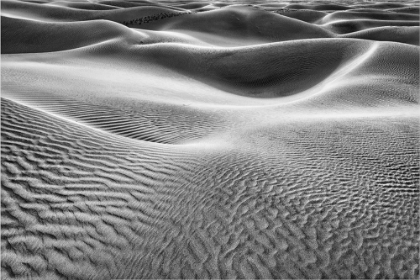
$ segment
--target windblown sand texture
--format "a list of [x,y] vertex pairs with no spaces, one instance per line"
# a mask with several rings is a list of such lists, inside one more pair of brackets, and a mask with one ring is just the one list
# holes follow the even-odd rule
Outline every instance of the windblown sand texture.
[[257,278],[392,278],[419,279],[419,3],[415,1],[376,2],[372,1],[218,1],[76,0],[2,0],[1,5],[1,89],[1,253],[2,279]]

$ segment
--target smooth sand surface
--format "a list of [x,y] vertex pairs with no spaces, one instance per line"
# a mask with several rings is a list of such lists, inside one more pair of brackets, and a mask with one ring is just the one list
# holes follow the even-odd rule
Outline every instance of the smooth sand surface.
[[188,278],[309,279],[388,278],[419,279],[419,4],[415,1],[305,1],[101,1],[67,1],[1,1],[1,90],[1,183],[1,250],[2,279],[127,279]]

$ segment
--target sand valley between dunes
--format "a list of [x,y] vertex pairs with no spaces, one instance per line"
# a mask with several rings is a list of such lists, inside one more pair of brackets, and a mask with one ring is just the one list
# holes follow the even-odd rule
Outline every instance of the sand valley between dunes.
[[241,279],[419,279],[419,116],[419,1],[271,1],[35,0],[2,0],[1,5],[1,279]]

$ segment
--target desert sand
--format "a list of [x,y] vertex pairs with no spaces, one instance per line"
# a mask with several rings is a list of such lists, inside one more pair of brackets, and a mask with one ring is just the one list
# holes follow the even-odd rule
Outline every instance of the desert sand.
[[1,279],[94,279],[219,278],[278,279],[419,278],[419,3],[415,1],[268,1],[28,0],[3,0],[1,8]]

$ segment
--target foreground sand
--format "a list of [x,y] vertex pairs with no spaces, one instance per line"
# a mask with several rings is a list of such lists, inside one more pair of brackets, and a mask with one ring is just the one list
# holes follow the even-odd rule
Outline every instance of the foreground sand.
[[229,2],[177,1],[4,1],[2,5],[1,191],[2,278],[63,279],[161,278],[419,278],[419,8],[417,2],[373,3],[350,1],[342,4],[311,1],[291,3],[260,1]]

